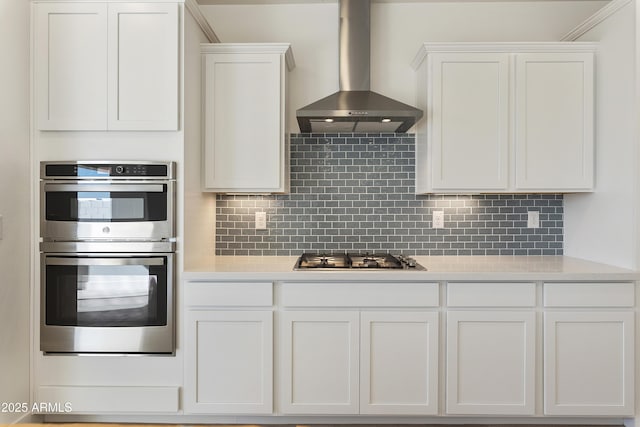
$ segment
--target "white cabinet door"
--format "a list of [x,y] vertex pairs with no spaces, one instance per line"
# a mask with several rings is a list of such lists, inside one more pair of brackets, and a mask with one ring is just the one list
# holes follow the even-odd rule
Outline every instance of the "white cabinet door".
[[551,415],[606,416],[634,416],[634,312],[546,312],[545,316],[544,353],[544,400],[545,414]]
[[593,55],[589,53],[521,53],[516,56],[516,101],[515,122],[516,190],[539,190],[554,189],[565,191],[592,190],[593,186],[594,149],[593,142]]
[[178,5],[174,3],[114,3],[109,5],[109,97],[108,126],[110,130],[177,130],[179,105],[178,95],[179,71],[179,28]]
[[280,353],[282,360],[282,379],[281,386],[283,395],[280,404],[280,411],[284,414],[358,414],[359,313],[352,311],[286,311],[281,313],[282,329],[282,347]]
[[438,312],[361,312],[360,414],[426,415],[438,413]]
[[107,3],[40,3],[35,5],[35,40],[34,69],[36,85],[36,128],[42,130],[102,130],[106,129],[107,113]]
[[179,119],[179,9],[178,3],[41,3],[35,5],[35,68],[37,121],[36,128],[43,130],[177,130]]
[[273,313],[269,311],[200,311],[192,310],[187,312],[186,380],[185,385],[185,412],[190,413],[229,414],[272,414],[273,360]]
[[587,192],[594,189],[594,53],[597,46],[591,43],[497,43],[425,43],[412,64],[418,72],[418,104],[428,115],[417,123],[416,156],[416,190],[421,193]]
[[508,187],[509,143],[509,55],[505,53],[466,53],[434,53],[431,58],[432,76],[431,81],[432,101],[430,114],[432,138],[431,152],[432,186],[433,190],[504,190]]
[[[205,116],[204,143],[204,191],[265,193],[287,191],[287,157],[285,135],[285,52],[289,51],[288,45],[284,44],[276,47],[243,45],[214,45],[203,47],[203,59],[205,82],[204,112]],[[277,48],[283,52],[277,53]]]
[[490,311],[452,311],[447,314],[447,327],[446,410],[448,414],[505,415],[534,415],[535,409],[535,313],[527,311],[494,312]]

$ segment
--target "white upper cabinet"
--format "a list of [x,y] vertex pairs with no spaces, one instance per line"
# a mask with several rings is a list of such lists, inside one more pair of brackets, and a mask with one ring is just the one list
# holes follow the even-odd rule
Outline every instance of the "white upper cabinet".
[[177,130],[179,117],[178,77],[179,67],[179,49],[178,45],[179,33],[178,5],[170,3],[159,4],[131,3],[116,3],[109,5],[108,39],[109,51],[109,70],[108,129],[113,130]]
[[508,185],[508,151],[509,111],[508,84],[509,54],[439,53],[433,55],[432,95],[433,105],[439,107],[432,109],[431,119],[433,142],[431,149],[433,158],[431,175],[431,185],[434,190],[457,190],[465,188],[505,190]]
[[418,193],[571,192],[593,191],[594,160],[593,121],[593,58],[595,45],[587,43],[502,43],[494,44],[472,43],[445,43],[441,44],[424,44],[413,63],[418,72],[418,106],[426,111],[426,117],[417,124],[416,187]]
[[179,126],[179,9],[178,3],[52,3],[35,4],[35,66],[37,130],[176,130]]
[[101,130],[106,129],[107,121],[107,5],[102,3],[45,3],[35,5],[35,68],[37,128],[43,130]]
[[205,90],[204,107],[205,126],[204,131],[204,168],[203,185],[205,191],[261,193],[280,193],[288,191],[288,143],[286,133],[286,81],[287,71],[293,69],[293,60],[289,44],[212,44],[202,46]]
[[552,53],[532,53],[516,55],[515,121],[516,189],[531,191],[544,190],[556,188],[568,191],[592,190],[593,186],[594,147],[593,142],[593,100],[594,94],[593,53],[556,52]]

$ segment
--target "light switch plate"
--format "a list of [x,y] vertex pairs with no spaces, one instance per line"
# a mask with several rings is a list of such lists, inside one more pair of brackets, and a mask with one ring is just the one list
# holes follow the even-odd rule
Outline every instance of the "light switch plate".
[[527,227],[530,228],[538,228],[540,227],[539,220],[539,212],[537,211],[528,211],[528,216]]
[[266,221],[266,212],[255,212],[255,229],[260,230],[265,229],[267,228]]
[[433,211],[432,214],[432,228],[444,228],[444,211]]

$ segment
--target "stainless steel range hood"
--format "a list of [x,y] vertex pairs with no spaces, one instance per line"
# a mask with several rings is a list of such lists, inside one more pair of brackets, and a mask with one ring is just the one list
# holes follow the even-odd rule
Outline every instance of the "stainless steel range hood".
[[421,110],[379,94],[370,90],[370,0],[340,0],[339,71],[340,91],[335,93],[297,110],[297,119],[301,132],[395,132],[402,133],[408,131],[423,114]]

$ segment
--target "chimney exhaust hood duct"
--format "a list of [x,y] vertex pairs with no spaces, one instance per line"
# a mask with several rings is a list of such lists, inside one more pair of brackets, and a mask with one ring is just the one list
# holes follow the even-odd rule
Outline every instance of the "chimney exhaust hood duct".
[[404,133],[416,123],[424,114],[421,110],[379,94],[370,90],[370,0],[339,0],[340,15],[339,54],[339,79],[340,91],[297,110],[297,119],[301,132],[325,133],[330,132],[391,132]]

